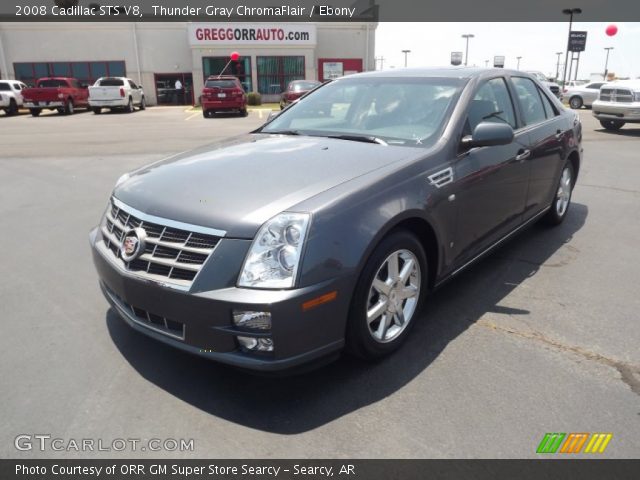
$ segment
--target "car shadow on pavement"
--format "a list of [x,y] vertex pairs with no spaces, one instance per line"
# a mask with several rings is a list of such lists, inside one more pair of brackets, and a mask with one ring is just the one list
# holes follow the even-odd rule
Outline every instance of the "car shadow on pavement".
[[573,235],[582,228],[588,215],[588,206],[573,203],[564,223],[556,229],[537,224],[526,230],[502,247],[427,298],[424,308],[405,344],[392,356],[370,364],[343,354],[340,359],[317,370],[293,377],[260,377],[240,371],[173,349],[132,330],[110,309],[105,317],[108,330],[116,346],[127,361],[147,380],[180,399],[216,417],[258,430],[281,434],[296,434],[314,429],[361,408],[379,401],[401,389],[424,371],[450,343],[488,312],[528,315],[526,303],[519,308],[507,308],[498,304],[524,281],[534,275],[543,267],[561,267],[575,258],[576,249],[569,244]]
[[619,130],[607,130],[603,128],[595,130],[598,132],[606,133],[610,135],[614,135],[630,137],[640,137],[640,127],[626,126]]

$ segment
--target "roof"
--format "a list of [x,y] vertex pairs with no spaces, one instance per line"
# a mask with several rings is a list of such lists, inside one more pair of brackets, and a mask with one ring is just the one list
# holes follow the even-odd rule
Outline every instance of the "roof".
[[410,68],[391,69],[387,70],[364,72],[352,76],[390,77],[432,77],[455,78],[470,78],[497,71],[512,74],[521,74],[525,72],[499,68],[468,67],[460,66],[447,66],[443,67],[432,67]]

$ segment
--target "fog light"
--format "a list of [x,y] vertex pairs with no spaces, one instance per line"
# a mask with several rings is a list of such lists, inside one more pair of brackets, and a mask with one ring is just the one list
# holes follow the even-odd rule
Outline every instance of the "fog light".
[[262,330],[271,330],[271,312],[245,311],[233,311],[233,321],[235,326],[243,328]]
[[237,339],[241,346],[248,350],[260,352],[272,352],[274,349],[273,339],[266,337],[250,337],[238,336]]

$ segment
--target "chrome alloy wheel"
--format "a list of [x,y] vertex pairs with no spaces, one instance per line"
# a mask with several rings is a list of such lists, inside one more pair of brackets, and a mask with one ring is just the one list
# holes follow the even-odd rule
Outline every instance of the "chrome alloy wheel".
[[381,343],[387,343],[398,337],[405,329],[414,315],[419,299],[421,284],[421,274],[419,260],[410,250],[402,249],[391,253],[382,264],[376,273],[369,291],[366,315],[369,331],[374,340]]
[[565,213],[569,205],[571,196],[572,184],[572,176],[570,168],[566,166],[563,171],[561,176],[560,183],[557,193],[556,198],[556,211],[559,217],[562,217]]

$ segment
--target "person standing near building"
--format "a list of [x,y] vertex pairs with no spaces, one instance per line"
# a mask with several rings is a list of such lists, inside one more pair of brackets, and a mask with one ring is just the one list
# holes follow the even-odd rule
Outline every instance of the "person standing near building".
[[183,86],[180,80],[181,79],[176,79],[174,87],[175,89],[176,104],[180,105],[184,104],[184,93]]

